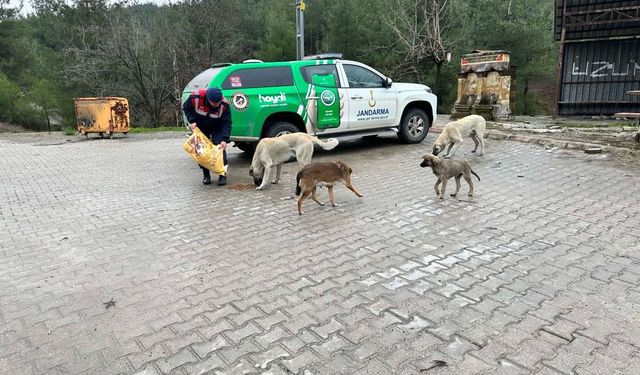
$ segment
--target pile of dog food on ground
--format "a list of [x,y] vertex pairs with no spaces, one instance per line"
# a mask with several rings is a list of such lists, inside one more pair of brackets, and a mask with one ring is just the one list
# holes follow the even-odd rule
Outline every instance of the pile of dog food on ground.
[[228,188],[234,190],[238,191],[251,190],[255,189],[255,188],[254,184],[246,183],[236,183],[229,185]]

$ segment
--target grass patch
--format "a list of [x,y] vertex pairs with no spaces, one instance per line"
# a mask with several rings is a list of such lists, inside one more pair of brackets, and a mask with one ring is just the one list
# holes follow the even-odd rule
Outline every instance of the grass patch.
[[135,134],[143,133],[164,132],[183,132],[187,129],[183,126],[178,127],[174,127],[164,126],[166,127],[148,128],[138,127],[134,128],[130,128],[130,133]]
[[67,136],[71,136],[76,134],[77,133],[77,129],[73,128],[65,128],[64,130],[64,134]]

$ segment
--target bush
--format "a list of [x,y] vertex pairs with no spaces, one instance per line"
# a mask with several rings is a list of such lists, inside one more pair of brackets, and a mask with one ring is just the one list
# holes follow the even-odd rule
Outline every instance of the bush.
[[16,124],[32,130],[44,130],[46,127],[46,121],[39,112],[41,112],[23,93],[18,85],[9,80],[5,74],[0,73],[0,121]]
[[20,88],[14,83],[10,81],[6,75],[0,72],[0,121],[13,122],[15,118],[16,104],[20,96]]

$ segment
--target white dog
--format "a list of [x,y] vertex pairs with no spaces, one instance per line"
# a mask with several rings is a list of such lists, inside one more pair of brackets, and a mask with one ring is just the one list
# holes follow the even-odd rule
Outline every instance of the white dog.
[[471,137],[475,144],[475,148],[471,151],[475,153],[480,144],[480,150],[479,155],[482,156],[484,151],[484,133],[486,126],[486,121],[482,116],[476,115],[470,115],[456,121],[451,122],[446,125],[433,146],[433,155],[437,155],[443,151],[448,146],[447,152],[444,158],[452,157],[463,142],[463,137]]
[[314,144],[317,144],[325,150],[330,150],[334,148],[338,145],[338,140],[333,138],[329,139],[325,142],[314,136],[301,132],[297,132],[271,138],[265,138],[260,141],[256,148],[249,174],[253,177],[257,190],[262,190],[266,188],[270,181],[270,174],[274,165],[276,168],[276,178],[274,184],[279,182],[280,178],[282,164],[290,159],[294,154],[300,166],[303,167],[310,163],[314,149]]

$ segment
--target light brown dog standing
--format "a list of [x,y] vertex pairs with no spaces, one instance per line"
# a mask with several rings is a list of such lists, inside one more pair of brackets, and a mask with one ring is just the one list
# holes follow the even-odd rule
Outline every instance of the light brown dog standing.
[[463,142],[463,137],[470,137],[475,144],[475,148],[470,152],[475,153],[479,145],[480,147],[479,157],[483,155],[485,143],[484,138],[484,134],[486,126],[486,121],[482,116],[476,115],[470,115],[455,121],[451,122],[446,125],[441,133],[436,140],[433,147],[432,155],[438,155],[447,148],[447,153],[443,156],[446,158],[453,157]]
[[[474,185],[470,176],[472,174],[476,176],[480,182],[479,176],[472,170],[468,161],[464,160],[444,160],[432,154],[427,154],[423,156],[423,160],[420,165],[422,168],[431,167],[432,171],[438,178],[434,186],[436,195],[443,200],[447,182],[451,177],[455,177],[456,183],[456,191],[450,196],[456,196],[461,187],[460,180],[461,176],[466,180],[470,187],[468,196],[473,196],[474,190]],[[441,190],[437,189],[439,184],[442,184]]]
[[333,186],[338,182],[343,182],[347,188],[354,192],[359,198],[364,196],[354,188],[351,183],[350,177],[352,170],[349,166],[339,160],[338,162],[321,162],[309,164],[299,171],[296,177],[297,182],[296,191],[296,196],[300,196],[298,203],[298,209],[299,215],[303,215],[302,207],[303,201],[310,195],[317,204],[324,206],[324,204],[317,199],[316,192],[317,186],[327,186],[330,201],[333,207],[337,207],[333,193]]

